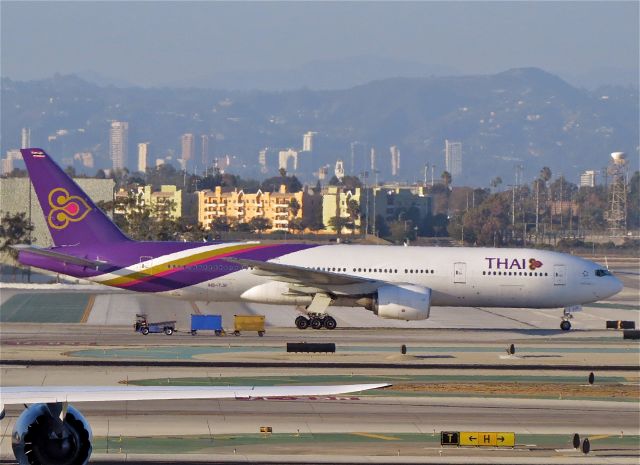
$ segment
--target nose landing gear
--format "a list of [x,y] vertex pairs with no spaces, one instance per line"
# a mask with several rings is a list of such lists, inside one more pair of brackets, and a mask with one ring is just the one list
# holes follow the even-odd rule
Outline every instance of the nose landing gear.
[[560,328],[564,331],[569,331],[572,327],[570,319],[573,319],[573,313],[581,311],[582,307],[579,305],[572,305],[574,306],[565,307],[563,311],[562,322],[561,320]]

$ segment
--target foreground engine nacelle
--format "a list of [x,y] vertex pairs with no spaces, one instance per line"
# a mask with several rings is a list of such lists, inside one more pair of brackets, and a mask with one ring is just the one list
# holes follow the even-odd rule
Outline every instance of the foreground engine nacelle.
[[92,450],[92,431],[87,421],[75,408],[68,406],[63,422],[50,410],[50,406],[59,406],[59,404],[50,404],[38,403],[29,407],[18,417],[12,435],[12,446],[16,459],[20,465],[83,465],[88,463]]
[[381,318],[407,320],[423,320],[429,317],[430,309],[431,289],[411,284],[400,284],[396,285],[386,285],[378,288],[373,305],[373,312]]

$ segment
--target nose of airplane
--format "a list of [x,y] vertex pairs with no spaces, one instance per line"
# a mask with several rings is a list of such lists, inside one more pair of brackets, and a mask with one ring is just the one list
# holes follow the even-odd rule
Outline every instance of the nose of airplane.
[[609,295],[614,295],[618,293],[622,290],[624,286],[621,280],[614,276],[611,276],[611,284],[610,282],[611,294]]

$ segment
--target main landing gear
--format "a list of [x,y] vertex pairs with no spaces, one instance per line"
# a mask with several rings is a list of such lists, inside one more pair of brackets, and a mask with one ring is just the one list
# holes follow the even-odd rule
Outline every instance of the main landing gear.
[[329,315],[325,314],[309,313],[308,318],[301,315],[296,318],[295,323],[297,328],[303,330],[309,327],[316,329],[320,329],[325,328],[331,330],[336,329],[337,323],[335,319]]
[[295,320],[295,324],[297,328],[303,330],[309,327],[316,329],[320,329],[325,328],[331,330],[335,329],[337,325],[336,319],[325,313],[332,300],[330,296],[320,293],[315,294],[311,303],[306,309],[307,316],[300,315]]
[[565,307],[564,309],[561,323],[560,328],[564,331],[569,331],[572,327],[570,319],[573,319],[573,313],[581,311],[582,307],[579,305],[573,305],[575,306]]

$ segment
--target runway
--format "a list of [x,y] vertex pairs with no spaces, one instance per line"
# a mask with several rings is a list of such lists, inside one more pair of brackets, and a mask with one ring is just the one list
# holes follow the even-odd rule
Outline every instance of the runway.
[[[186,334],[143,336],[132,331],[130,313],[143,309],[160,319],[175,315],[184,329],[193,307],[162,299],[112,295],[96,298],[89,312],[77,304],[70,314],[88,316],[84,322],[3,322],[0,337],[0,373],[3,385],[161,385],[165,384],[224,385],[337,384],[386,381],[394,386],[381,391],[328,398],[300,398],[211,401],[85,403],[77,406],[92,425],[95,437],[93,462],[104,463],[386,463],[637,464],[640,457],[640,344],[622,338],[622,332],[603,328],[608,319],[640,320],[637,307],[638,277],[625,277],[630,286],[619,300],[599,303],[576,316],[572,332],[558,330],[559,312],[496,309],[438,309],[421,328],[399,322],[382,329],[380,319],[368,327],[369,312],[347,314],[336,331],[300,331],[291,327],[292,309],[266,309],[269,324],[265,337],[247,333],[238,337]],[[454,448],[440,446],[440,431],[502,431],[516,434],[516,448]],[[336,342],[335,354],[286,354],[286,342]],[[10,438],[12,425],[22,408],[11,407],[1,425],[0,458],[11,462]],[[591,439],[591,453],[585,456],[570,445],[574,433]],[[28,300],[14,300],[13,308],[28,308]],[[273,434],[259,434],[260,426],[271,426]],[[590,371],[596,375],[593,386],[586,381]],[[210,307],[202,304],[196,309],[204,314]],[[505,351],[512,343],[516,351],[512,356]]]

